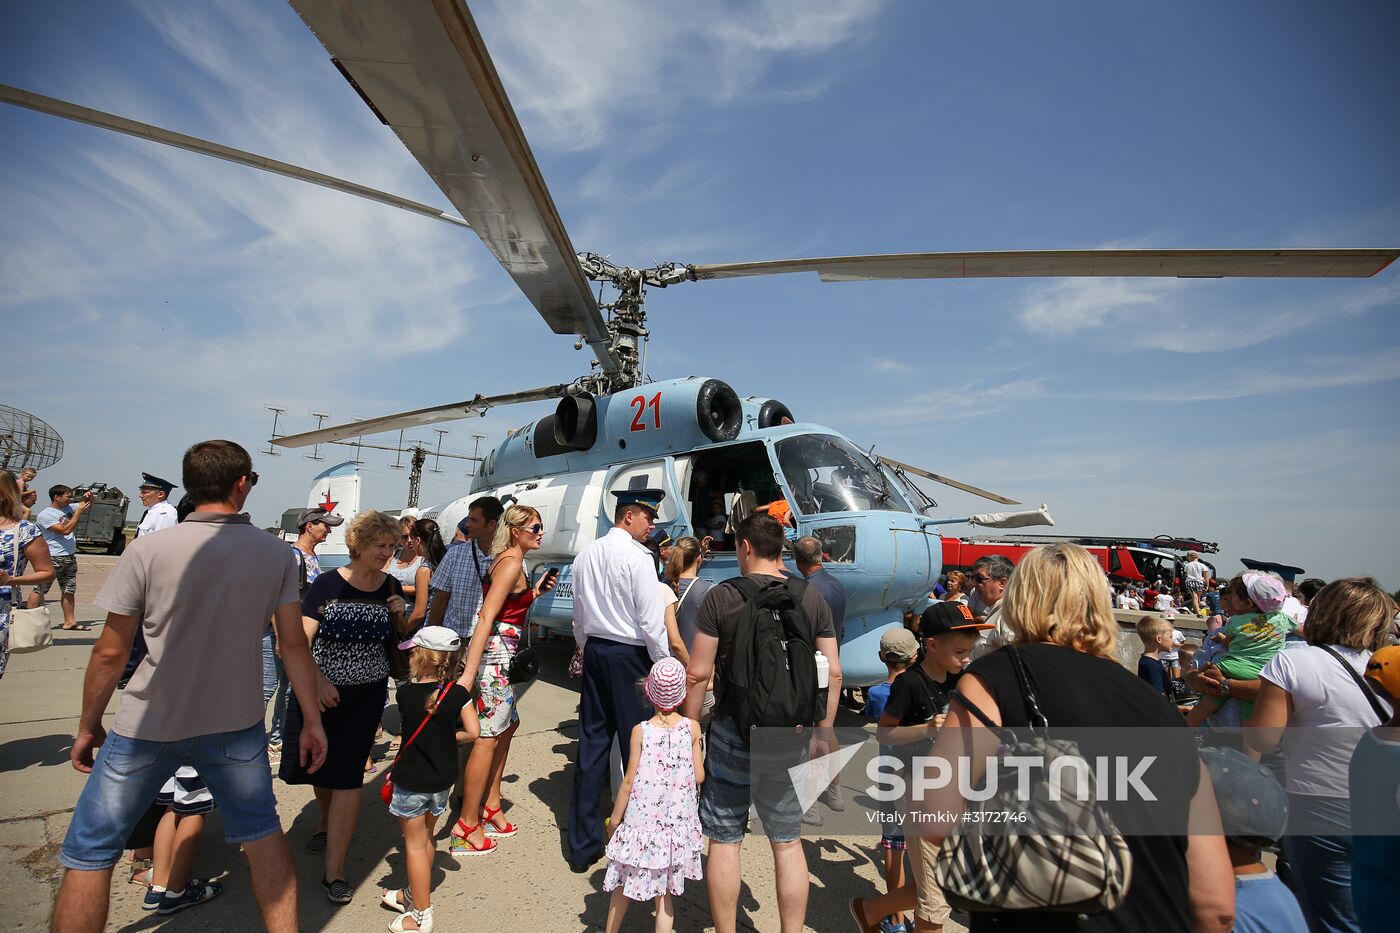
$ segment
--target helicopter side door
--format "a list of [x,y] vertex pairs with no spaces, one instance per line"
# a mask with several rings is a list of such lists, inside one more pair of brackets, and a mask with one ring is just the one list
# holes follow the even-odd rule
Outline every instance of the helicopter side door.
[[613,493],[623,491],[654,488],[664,490],[665,496],[658,511],[656,523],[658,529],[664,529],[673,539],[692,534],[691,520],[685,503],[680,494],[676,459],[670,456],[631,463],[620,464],[612,468],[605,479],[601,513],[599,517],[599,536],[606,534],[613,524],[613,514],[617,501]]

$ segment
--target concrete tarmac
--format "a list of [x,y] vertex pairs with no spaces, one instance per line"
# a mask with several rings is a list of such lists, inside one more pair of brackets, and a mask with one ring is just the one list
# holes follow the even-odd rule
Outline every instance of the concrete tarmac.
[[[433,877],[436,929],[572,931],[603,928],[609,896],[602,892],[604,861],[585,874],[573,874],[567,865],[563,832],[569,804],[577,729],[577,687],[565,674],[573,643],[557,639],[538,644],[542,673],[524,692],[520,704],[522,723],[512,745],[504,789],[508,817],[522,829],[490,856],[454,859],[442,837]],[[86,777],[70,767],[69,749],[80,711],[83,673],[100,625],[85,633],[56,633],[55,646],[40,652],[13,656],[0,686],[0,904],[6,929],[44,930],[62,869],[56,856]],[[395,916],[379,904],[380,889],[406,884],[399,827],[380,800],[378,777],[367,780],[360,819],[346,865],[355,900],[341,907],[328,902],[320,887],[321,861],[301,848],[317,826],[312,789],[273,783],[299,877],[299,910],[303,930],[382,931]],[[164,919],[140,910],[143,889],[128,883],[125,862],[114,873],[109,930],[242,931],[261,929],[244,860],[235,848],[225,844],[218,812],[208,819],[193,875],[221,879],[225,891],[217,900]],[[877,834],[823,838],[820,828],[804,827],[811,882],[807,924],[814,931],[853,930],[846,906],[848,898],[883,893]],[[739,929],[769,931],[779,929],[772,861],[765,838],[756,834],[745,841]],[[90,603],[116,558],[81,555],[78,619],[98,623],[104,614]],[[712,930],[703,881],[675,900],[677,931]],[[633,904],[623,930],[652,930],[651,904]],[[393,708],[384,720],[390,729],[398,729]],[[385,758],[388,733],[375,752]],[[119,701],[119,693],[108,710],[108,723]],[[444,838],[450,824],[445,820],[438,829]],[[860,721],[843,713],[850,726]]]

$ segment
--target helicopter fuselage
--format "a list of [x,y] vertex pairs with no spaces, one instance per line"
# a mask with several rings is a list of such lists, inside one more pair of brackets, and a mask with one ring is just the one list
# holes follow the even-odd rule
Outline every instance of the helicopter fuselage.
[[[792,505],[799,535],[815,535],[824,542],[825,568],[844,584],[848,598],[840,657],[846,685],[875,684],[887,675],[878,650],[880,635],[907,611],[920,611],[941,568],[941,539],[898,478],[837,431],[815,424],[792,422],[786,407],[765,398],[738,399],[721,382],[694,377],[651,384],[587,400],[585,418],[576,418],[577,406],[565,399],[557,412],[510,432],[504,442],[491,452],[473,484],[472,493],[424,512],[447,529],[464,517],[472,500],[484,494],[528,505],[538,510],[546,529],[541,549],[531,555],[531,569],[559,568],[560,580],[552,593],[534,601],[531,620],[557,631],[571,630],[573,615],[571,560],[612,525],[615,491],[659,487],[667,492],[656,522],[673,537],[714,535],[717,543],[700,571],[702,579],[723,580],[739,574],[732,544],[722,532],[728,497],[747,491],[759,506],[783,497]],[[594,429],[567,447],[570,429],[575,435],[591,421]],[[716,383],[728,392],[732,405],[716,399]],[[556,431],[556,419],[574,419],[569,430]],[[732,436],[716,441],[706,431]]]

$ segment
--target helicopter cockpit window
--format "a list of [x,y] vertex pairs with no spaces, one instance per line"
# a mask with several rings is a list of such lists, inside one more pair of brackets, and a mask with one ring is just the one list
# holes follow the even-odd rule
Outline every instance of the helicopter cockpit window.
[[862,452],[843,439],[827,435],[803,435],[782,440],[776,444],[777,460],[794,497],[797,510],[804,515],[866,510],[909,511],[902,497],[893,490]]

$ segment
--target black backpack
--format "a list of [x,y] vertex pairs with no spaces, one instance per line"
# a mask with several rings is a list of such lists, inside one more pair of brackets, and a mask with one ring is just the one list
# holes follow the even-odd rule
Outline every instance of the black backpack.
[[753,728],[811,726],[820,720],[826,709],[817,682],[816,647],[811,627],[801,603],[807,586],[806,581],[790,579],[765,585],[743,576],[725,581],[745,597],[745,612],[737,628],[733,649],[717,674],[716,714],[732,716],[747,743]]

